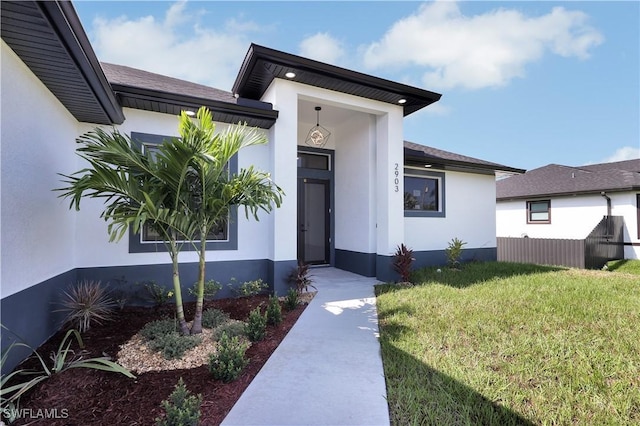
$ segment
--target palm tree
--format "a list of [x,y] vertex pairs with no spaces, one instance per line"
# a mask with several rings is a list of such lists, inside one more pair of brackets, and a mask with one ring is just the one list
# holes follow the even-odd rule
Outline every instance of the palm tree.
[[70,208],[80,209],[80,202],[83,197],[104,199],[106,205],[101,215],[109,224],[107,229],[110,236],[110,242],[119,241],[131,226],[133,232],[139,232],[145,224],[152,227],[162,238],[166,245],[172,261],[172,276],[178,321],[182,334],[190,334],[184,315],[179,274],[178,259],[180,248],[178,241],[179,234],[176,229],[185,227],[186,222],[180,213],[184,210],[182,206],[183,199],[180,186],[162,179],[167,175],[166,164],[155,161],[149,152],[145,153],[127,136],[115,130],[109,134],[98,127],[94,130],[80,137],[77,141],[82,146],[77,149],[77,154],[89,163],[89,167],[83,169],[71,175],[62,175],[67,186],[56,190],[62,191],[61,197],[71,199]]
[[[194,121],[182,113],[179,127],[180,139],[176,144],[190,146],[193,150],[193,161],[185,179],[190,197],[186,204],[188,209],[187,215],[192,228],[182,230],[183,235],[192,237],[191,242],[199,241],[199,270],[196,299],[196,310],[191,334],[202,333],[202,316],[204,293],[207,236],[211,231],[228,221],[231,208],[235,206],[244,206],[247,219],[250,213],[255,220],[259,220],[258,214],[260,210],[270,212],[275,204],[278,208],[282,201],[283,191],[272,182],[268,173],[255,170],[253,166],[242,170],[237,174],[231,175],[228,169],[229,162],[242,148],[267,143],[266,137],[261,133],[244,125],[231,126],[217,135],[211,113],[205,108],[200,108]],[[197,230],[196,234],[186,234],[192,231],[194,225]]]
[[[133,232],[139,232],[145,224],[159,233],[167,246],[172,260],[174,289],[178,321],[183,334],[195,334],[203,331],[201,326],[204,292],[207,236],[212,229],[226,223],[232,206],[244,206],[247,219],[250,214],[258,221],[258,210],[271,211],[274,204],[279,207],[282,201],[283,191],[271,181],[269,174],[250,168],[242,169],[237,175],[229,175],[228,162],[244,147],[267,143],[266,136],[244,125],[231,126],[221,134],[215,134],[215,124],[209,111],[202,106],[194,120],[182,112],[179,127],[180,137],[169,140],[159,146],[154,156],[141,150],[126,136],[115,130],[110,134],[98,128],[78,139],[82,145],[76,152],[91,166],[71,175],[63,175],[68,186],[60,189],[62,197],[71,198],[70,208],[74,206],[78,211],[82,197],[105,198],[106,207],[101,215],[109,224],[110,241],[119,241],[130,226]],[[182,302],[178,265],[178,257],[181,247],[179,240],[189,240],[199,251],[199,270],[195,319],[190,331],[187,325]]]

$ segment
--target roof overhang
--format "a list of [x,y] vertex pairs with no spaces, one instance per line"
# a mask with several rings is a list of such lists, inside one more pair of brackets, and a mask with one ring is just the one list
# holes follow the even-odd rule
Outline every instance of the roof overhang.
[[172,93],[117,84],[112,85],[122,106],[137,109],[168,114],[178,115],[185,110],[195,111],[204,105],[211,111],[214,121],[234,124],[245,123],[249,126],[267,129],[272,127],[278,116],[278,111],[276,110],[257,107],[255,101],[238,99],[236,104],[181,94]]
[[68,1],[5,1],[1,2],[1,37],[29,68],[46,86],[78,121],[100,124],[121,124],[124,120],[123,112],[105,76],[72,4]]
[[[402,106],[406,116],[427,106],[441,99],[441,94],[346,69],[261,46],[252,43],[247,53],[233,87],[232,92],[242,97],[260,100],[275,77],[305,84],[383,102]],[[296,75],[291,79],[285,75],[291,71]],[[405,103],[399,103],[403,98]]]
[[496,201],[512,201],[521,200],[544,199],[564,197],[589,196],[587,195],[596,196],[602,196],[602,193],[607,194],[625,192],[635,192],[640,191],[640,186],[630,186],[625,188],[607,189],[590,190],[566,192],[546,193],[530,194],[506,196],[501,197],[497,196]]
[[497,164],[486,164],[461,161],[432,156],[420,151],[404,147],[404,153],[405,165],[424,168],[446,170],[470,173],[483,174],[488,174],[493,175],[496,171],[522,174],[525,170]]

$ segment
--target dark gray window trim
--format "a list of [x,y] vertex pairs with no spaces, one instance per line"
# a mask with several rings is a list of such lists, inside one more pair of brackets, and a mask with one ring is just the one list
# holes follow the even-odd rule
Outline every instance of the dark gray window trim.
[[404,177],[410,176],[414,177],[439,178],[440,185],[441,203],[441,207],[440,211],[420,211],[404,210],[404,217],[432,217],[442,218],[446,217],[446,196],[445,173],[439,172],[422,170],[404,167]]
[[[527,224],[551,224],[551,199],[540,199],[536,200],[526,200],[526,216]],[[532,203],[540,203],[544,202],[548,203],[548,220],[531,220],[531,216],[530,205]]]
[[639,240],[640,238],[640,194],[636,194],[636,198],[637,216],[637,234]]
[[[227,233],[228,239],[224,241],[207,241],[207,251],[222,250],[238,250],[238,241],[237,206],[233,206],[231,210]],[[129,234],[129,253],[164,252],[168,251],[166,246],[163,242],[151,243],[149,242],[141,243],[139,234],[135,234],[130,227]],[[174,136],[168,136],[136,132],[131,132],[131,138],[134,143],[140,144],[160,144]],[[182,251],[195,251],[200,249],[200,243],[192,244],[186,241],[182,246]],[[231,160],[229,164],[231,174],[237,173],[238,169],[238,160],[236,155]]]

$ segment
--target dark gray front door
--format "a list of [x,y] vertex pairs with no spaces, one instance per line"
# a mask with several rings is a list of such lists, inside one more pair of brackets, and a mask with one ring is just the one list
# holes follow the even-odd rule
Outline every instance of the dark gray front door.
[[299,178],[298,183],[298,259],[309,264],[329,264],[330,233],[330,181],[321,179]]

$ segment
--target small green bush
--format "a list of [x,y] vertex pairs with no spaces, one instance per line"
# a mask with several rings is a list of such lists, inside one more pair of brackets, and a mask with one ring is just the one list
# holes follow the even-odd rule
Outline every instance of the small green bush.
[[247,281],[238,286],[236,282],[235,278],[232,278],[229,286],[232,292],[238,297],[244,297],[253,296],[259,294],[268,288],[268,284],[264,283],[262,279],[259,279],[251,281]]
[[155,339],[148,342],[150,349],[160,352],[165,359],[178,359],[182,357],[186,351],[195,347],[203,341],[200,336],[191,335],[187,336],[182,335],[177,332],[173,332],[171,333],[156,337]]
[[212,337],[215,340],[219,340],[225,332],[229,337],[237,337],[245,335],[245,322],[235,320],[231,320],[225,323],[224,323],[213,330]]
[[463,248],[467,243],[457,238],[453,238],[448,244],[448,247],[444,250],[447,257],[447,263],[450,268],[457,268],[461,265],[459,261],[462,254]]
[[148,341],[152,341],[159,337],[179,331],[178,330],[178,325],[176,320],[172,319],[163,319],[161,320],[156,320],[148,323],[140,330],[140,334]]
[[202,315],[202,326],[205,328],[213,329],[231,320],[228,314],[218,309],[210,308],[204,311]]
[[293,310],[298,306],[299,302],[299,295],[295,288],[290,288],[287,293],[284,303],[286,309],[289,311]]
[[161,426],[197,426],[201,415],[200,408],[202,401],[202,394],[193,395],[186,387],[182,378],[180,378],[173,391],[169,396],[168,400],[163,400],[161,405],[167,415],[163,418],[156,418],[156,425]]
[[236,336],[230,337],[224,332],[219,341],[217,353],[210,356],[209,363],[209,370],[215,379],[221,380],[226,383],[230,382],[236,379],[250,361],[244,356],[249,344],[243,342]]
[[267,320],[266,316],[262,314],[259,307],[257,307],[250,312],[247,323],[245,327],[244,331],[247,336],[252,342],[256,342],[264,339],[266,331]]
[[279,325],[282,321],[282,313],[280,304],[278,299],[276,295],[274,295],[269,297],[269,302],[267,306],[266,314],[267,318],[267,323],[271,325]]
[[[204,300],[213,300],[218,291],[223,287],[218,281],[212,280],[207,280],[204,284]],[[193,284],[194,285],[187,290],[192,296],[197,297],[197,290],[198,284],[197,282]]]
[[147,299],[153,302],[156,307],[162,306],[168,302],[174,296],[173,291],[169,290],[153,281],[145,281],[136,284],[141,284],[145,288],[147,295]]

